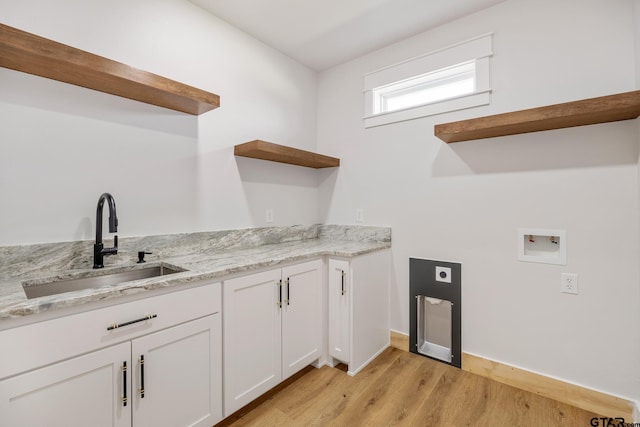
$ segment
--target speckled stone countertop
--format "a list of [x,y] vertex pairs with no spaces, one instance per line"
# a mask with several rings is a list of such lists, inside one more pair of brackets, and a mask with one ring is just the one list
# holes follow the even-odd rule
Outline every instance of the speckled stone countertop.
[[[105,257],[105,269],[92,270],[92,241],[70,242],[21,246],[0,247],[0,321],[98,301],[211,279],[215,279],[252,270],[325,256],[352,257],[392,247],[390,228],[328,225],[276,227],[156,236],[120,238],[118,255]],[[159,265],[165,265],[186,271],[159,277],[137,280],[116,285],[27,299],[22,286],[37,286],[47,282],[86,277]],[[137,251],[149,251],[146,264],[137,264]],[[112,243],[106,239],[105,247]]]

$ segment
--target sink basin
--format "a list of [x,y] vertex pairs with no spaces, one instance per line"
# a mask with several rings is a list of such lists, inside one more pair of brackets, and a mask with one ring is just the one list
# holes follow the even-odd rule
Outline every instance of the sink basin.
[[57,280],[40,284],[23,283],[23,288],[27,299],[31,299],[40,297],[53,295],[80,290],[119,284],[136,280],[157,277],[181,272],[185,270],[174,267],[169,267],[164,264],[159,266],[152,266],[126,271],[122,271],[87,277],[78,278],[66,280]]

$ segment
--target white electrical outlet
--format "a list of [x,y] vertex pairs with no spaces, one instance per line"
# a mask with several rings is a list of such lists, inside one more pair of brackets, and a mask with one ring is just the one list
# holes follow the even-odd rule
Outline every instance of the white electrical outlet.
[[561,287],[560,291],[563,293],[574,294],[578,294],[578,275],[570,273],[561,273]]
[[272,223],[274,219],[273,209],[267,209],[265,219],[266,223]]
[[355,221],[358,222],[364,222],[364,215],[362,207],[355,210]]

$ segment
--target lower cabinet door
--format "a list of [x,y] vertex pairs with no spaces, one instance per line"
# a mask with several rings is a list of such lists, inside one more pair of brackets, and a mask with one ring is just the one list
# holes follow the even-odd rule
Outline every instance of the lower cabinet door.
[[284,299],[282,309],[282,346],[283,380],[296,373],[316,360],[321,356],[322,338],[322,288],[321,275],[322,261],[318,260],[283,268],[282,273]]
[[350,301],[352,290],[350,279],[350,275],[349,262],[344,260],[329,259],[329,265],[328,284],[329,302],[329,355],[334,358],[339,360],[344,363],[349,364],[351,360],[351,355],[350,348],[351,347],[350,336],[351,326],[350,321],[351,317]]
[[223,283],[224,375],[224,416],[228,416],[278,384],[282,378],[281,351],[281,306],[283,299],[283,290],[281,284],[281,270],[277,269],[228,280]]
[[[127,389],[130,383],[130,372],[129,365],[131,344],[127,342],[0,381],[0,426],[33,427],[39,426],[54,427],[131,427],[131,399]],[[128,400],[125,407],[125,393]],[[122,368],[126,362],[126,370]]]
[[131,357],[133,366],[132,390],[133,398],[133,426],[138,427],[210,427],[222,419],[222,408],[221,321],[220,314],[215,314],[133,340]]

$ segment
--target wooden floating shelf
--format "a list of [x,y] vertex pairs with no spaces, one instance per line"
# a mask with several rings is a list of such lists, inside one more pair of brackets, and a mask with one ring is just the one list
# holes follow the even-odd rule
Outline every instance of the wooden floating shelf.
[[11,69],[103,92],[194,115],[198,115],[219,107],[220,103],[219,96],[115,61],[1,24],[0,25],[0,66]]
[[286,146],[276,144],[260,140],[255,140],[234,146],[234,155],[239,156],[253,158],[307,167],[316,168],[321,168],[336,167],[340,166],[340,159],[323,155]]
[[436,125],[434,130],[435,136],[448,143],[533,132],[624,120],[634,119],[640,116],[640,91],[632,91],[623,93],[530,109]]

